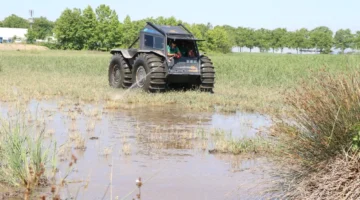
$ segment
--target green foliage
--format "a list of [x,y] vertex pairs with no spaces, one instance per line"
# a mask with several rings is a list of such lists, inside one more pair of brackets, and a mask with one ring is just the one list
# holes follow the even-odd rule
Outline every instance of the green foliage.
[[[237,155],[239,154],[248,153],[259,153],[264,154],[270,152],[271,148],[271,144],[265,138],[261,136],[249,137],[244,137],[236,139],[232,136],[231,132],[227,132],[220,130],[215,129],[215,131],[210,133],[210,135],[207,139],[213,143],[214,149],[210,150],[210,152],[215,153],[229,153]],[[200,131],[200,137],[207,138]]]
[[359,123],[355,125],[354,126],[352,130],[354,131],[354,132],[352,140],[352,150],[355,151],[359,151],[360,149],[360,125]]
[[14,28],[29,28],[29,22],[27,20],[20,17],[16,15],[12,14],[4,19],[2,23],[3,23],[3,27]]
[[57,50],[62,48],[61,44],[57,43],[39,43],[40,46],[44,46],[48,48],[49,49],[53,50]]
[[62,49],[70,49],[79,50],[83,49],[84,45],[85,37],[85,32],[82,27],[83,22],[83,18],[81,14],[81,10],[79,9],[75,9],[71,10],[69,9],[65,9],[62,13],[60,17],[56,20],[55,25],[54,31],[57,37],[58,42],[62,45]]
[[235,32],[235,43],[239,48],[240,46],[240,50],[241,52],[241,47],[247,46],[246,45],[246,39],[247,41],[246,33],[247,29],[242,27],[238,27]]
[[[198,43],[200,51],[223,52],[231,52],[231,47],[238,46],[241,52],[243,46],[249,48],[251,53],[253,48],[258,47],[261,52],[265,52],[279,50],[283,51],[285,47],[298,50],[317,49],[324,53],[330,53],[332,46],[343,50],[347,48],[353,48],[360,49],[360,36],[359,32],[353,35],[350,30],[339,30],[333,38],[333,33],[328,27],[320,26],[310,31],[304,28],[289,32],[286,28],[277,28],[273,30],[269,30],[262,28],[257,29],[241,27],[234,27],[227,25],[218,26],[214,28],[211,23],[203,24],[188,24],[172,16],[168,18],[162,16],[155,18],[151,17],[134,21],[128,16],[120,23],[117,13],[107,5],[101,4],[94,11],[91,6],[87,6],[83,11],[77,8],[72,9],[66,8],[54,24],[44,17],[35,18],[33,26],[34,34],[36,39],[43,39],[54,32],[62,49],[70,49],[79,50],[83,49],[92,50],[107,50],[118,47],[127,48],[135,41],[139,35],[139,31],[145,26],[147,21],[157,24],[176,26],[180,23],[184,24],[198,38],[206,40]],[[0,26],[17,27],[29,28],[28,21],[15,15],[11,15],[2,22],[0,22]]]
[[341,29],[337,31],[334,37],[334,39],[335,47],[341,49],[341,50],[343,53],[345,49],[352,47],[354,38],[352,34],[350,29],[345,29],[347,30]]
[[[205,36],[201,30],[201,25],[195,24],[190,25],[192,26],[187,27],[194,35],[196,38],[201,39],[206,39],[206,33]],[[202,51],[206,51],[207,49],[206,50],[207,45],[207,41],[200,41],[199,43],[198,41],[198,46],[201,52]]]
[[89,6],[83,10],[83,27],[85,39],[84,49],[88,49],[92,50],[96,49],[97,45],[97,32],[98,22],[96,18],[95,12],[93,10],[91,6]]
[[48,166],[55,170],[55,166],[51,166],[51,163],[49,159],[53,159],[49,156],[56,156],[50,152],[51,148],[43,146],[45,142],[44,135],[44,129],[40,130],[37,132],[34,126],[26,123],[25,116],[22,116],[20,110],[18,115],[17,113],[16,119],[8,122],[2,121],[0,128],[0,156],[1,160],[0,177],[0,181],[16,187],[23,187],[31,191],[33,188],[38,186],[40,179],[46,177],[45,171]]
[[96,15],[98,23],[97,22],[96,32],[97,42],[99,42],[99,46],[100,48],[104,48],[108,50],[114,46],[118,46],[120,41],[121,37],[120,33],[122,32],[121,29],[120,23],[118,19],[118,16],[115,10],[111,10],[109,6],[103,4],[96,8]]
[[28,33],[25,35],[27,39],[27,43],[33,44],[34,43],[36,39],[36,35],[37,35],[35,31],[32,29],[28,29]]
[[123,34],[122,37],[122,45],[126,47],[130,46],[133,42],[138,36],[138,32],[135,31],[137,30],[135,22],[132,22],[130,16],[126,16],[125,20],[124,18],[123,27],[122,25],[124,32],[127,34]]
[[220,27],[225,30],[227,34],[228,42],[233,46],[237,45],[236,44],[236,30],[235,28],[228,25],[225,25]]
[[287,30],[284,28],[277,28],[271,32],[271,39],[270,46],[273,50],[281,49],[282,52],[284,50],[282,49],[288,45],[289,38],[287,37],[288,35]]
[[40,17],[38,18],[34,18],[34,22],[32,26],[33,32],[34,30],[35,38],[38,39],[44,39],[48,36],[50,36],[52,35],[52,31],[54,27],[54,22],[50,21],[45,17]]
[[267,51],[266,52],[270,49],[271,43],[271,31],[266,29],[261,28],[261,29],[255,31],[255,46],[259,47],[260,51],[261,52]]
[[308,30],[304,28],[303,28],[299,30],[298,30],[292,34],[293,47],[297,49],[297,50],[302,49],[307,49],[311,47],[310,38],[310,34]]
[[228,34],[224,28],[218,26],[213,29],[212,29],[207,32],[208,48],[211,51],[217,51],[217,50],[223,53],[227,53],[231,52],[231,48],[232,46],[230,42],[227,38]]
[[333,45],[333,33],[329,28],[324,26],[321,26],[314,29],[310,32],[310,38],[311,46],[315,48],[320,50],[323,53],[329,53],[331,48]]
[[357,31],[353,37],[354,37],[353,40],[353,44],[354,42],[353,47],[356,49],[360,49],[360,31]]

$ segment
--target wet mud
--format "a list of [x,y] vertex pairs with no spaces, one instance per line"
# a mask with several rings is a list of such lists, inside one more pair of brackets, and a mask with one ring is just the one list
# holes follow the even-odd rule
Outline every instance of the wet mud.
[[[240,155],[218,154],[210,154],[211,142],[207,135],[213,130],[220,130],[230,133],[235,138],[252,137],[260,132],[264,132],[271,124],[271,120],[265,116],[252,113],[237,113],[229,115],[218,113],[196,113],[175,107],[153,108],[144,108],[109,110],[103,109],[102,104],[95,105],[83,103],[73,103],[65,100],[53,101],[37,101],[33,100],[23,105],[29,111],[28,118],[46,126],[46,135],[48,140],[56,140],[58,147],[58,178],[63,177],[68,169],[72,154],[78,158],[75,167],[68,178],[69,184],[61,190],[62,197],[72,197],[77,195],[77,199],[135,199],[139,191],[135,182],[140,176],[143,184],[140,191],[142,200],[153,199],[260,199],[265,187],[271,184],[271,177],[265,172],[271,165],[264,157],[248,157]],[[6,119],[14,109],[9,103],[0,103],[1,118]],[[43,195],[49,194],[49,190],[44,190]]]

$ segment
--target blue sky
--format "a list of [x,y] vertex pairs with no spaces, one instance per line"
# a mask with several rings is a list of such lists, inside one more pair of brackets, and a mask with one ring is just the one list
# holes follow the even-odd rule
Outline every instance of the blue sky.
[[360,30],[360,11],[359,13],[360,4],[359,0],[286,0],[206,0],[182,0],[178,1],[164,0],[102,0],[62,0],[58,1],[44,0],[18,0],[14,1],[3,1],[0,10],[0,20],[11,14],[15,14],[25,18],[29,18],[29,8],[35,11],[35,17],[44,16],[51,20],[56,20],[65,8],[79,8],[84,9],[87,5],[91,5],[95,9],[98,5],[103,4],[108,5],[117,12],[121,21],[128,15],[135,20],[153,16],[153,17],[162,16],[168,17],[173,16],[184,21],[191,23],[205,23],[209,22],[215,25],[220,25],[227,24],[235,27],[240,26],[256,28],[266,28],[271,29],[279,27],[283,27],[289,30],[293,30],[304,27],[309,29],[323,25],[335,30],[342,28],[349,28],[353,31]]

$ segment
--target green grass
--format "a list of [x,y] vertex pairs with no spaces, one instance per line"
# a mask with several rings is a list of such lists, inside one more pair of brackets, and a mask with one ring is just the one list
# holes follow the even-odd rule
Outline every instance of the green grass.
[[[208,134],[207,138],[212,144],[212,149],[209,150],[210,153],[221,153],[238,155],[239,154],[266,154],[270,152],[272,147],[270,142],[262,136],[248,137],[244,137],[235,139],[232,135],[231,132],[227,132],[222,130],[216,130]],[[200,132],[199,135],[204,134],[203,132]]]
[[[235,140],[222,131],[216,132],[210,137],[216,152],[238,154],[242,153],[267,152],[276,145],[274,149],[281,160],[286,161],[285,165],[298,164],[303,167],[298,172],[306,175],[312,170],[323,169],[318,167],[322,163],[342,155],[343,150],[358,149],[360,145],[359,123],[360,117],[359,85],[360,75],[353,72],[359,69],[360,56],[354,55],[290,55],[246,53],[210,56],[215,64],[216,76],[215,94],[200,93],[195,91],[187,92],[170,92],[158,94],[150,94],[134,90],[130,91],[109,88],[107,77],[107,69],[111,55],[107,53],[80,51],[5,51],[0,53],[0,101],[16,101],[21,95],[23,99],[34,99],[64,97],[69,99],[105,103],[107,108],[128,108],[134,106],[149,106],[176,105],[198,111],[213,111],[217,109],[224,111],[242,110],[275,113],[298,124],[300,128],[286,122],[279,123],[275,133],[276,139],[274,144],[262,138],[246,138]],[[26,157],[24,151],[31,152],[28,156],[33,157],[37,167],[42,161],[44,155],[36,139],[29,137],[18,129],[11,129],[1,132],[0,142],[6,141],[6,145],[1,144],[1,152],[0,157],[3,163],[9,163],[2,173],[3,181],[14,184],[29,176],[27,168],[21,167]],[[324,67],[330,73],[320,76],[316,76]],[[15,146],[26,146],[16,151],[10,151]],[[201,143],[206,148],[207,143]],[[291,93],[284,93],[289,89]],[[3,175],[7,173],[9,178]],[[332,76],[342,74],[343,76]],[[288,112],[278,112],[284,110]]]
[[55,152],[56,148],[52,149],[51,144],[46,145],[46,143],[44,136],[44,129],[38,130],[39,127],[29,124],[20,110],[12,119],[1,120],[0,129],[0,183],[9,187],[24,189],[24,198],[28,199],[35,188],[43,184],[46,184],[49,180],[49,176],[51,176],[56,166],[55,159]]
[[281,109],[283,97],[281,92],[285,89],[295,87],[302,78],[306,80],[312,75],[311,71],[327,66],[331,72],[345,71],[349,68],[358,68],[360,61],[360,57],[353,55],[290,55],[268,54],[246,54],[210,55],[216,67],[216,74],[215,95],[207,94],[194,91],[188,92],[171,92],[160,94],[149,94],[137,91],[126,92],[121,89],[113,89],[109,87],[107,77],[107,69],[111,55],[107,53],[80,51],[3,51],[0,55],[0,65],[2,69],[0,76],[2,83],[0,87],[0,101],[16,100],[16,94],[20,92],[29,98],[51,98],[55,96],[59,96],[87,101],[102,101],[107,103],[108,107],[115,108],[131,105],[149,105],[153,106],[166,104],[179,105],[190,109],[211,111],[218,109],[225,111],[245,110],[250,111],[272,111]]

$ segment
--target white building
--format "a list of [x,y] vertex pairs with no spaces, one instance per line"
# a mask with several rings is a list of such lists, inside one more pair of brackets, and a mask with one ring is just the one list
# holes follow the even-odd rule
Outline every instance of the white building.
[[15,38],[22,40],[22,41],[26,40],[26,35],[28,31],[28,29],[20,28],[0,28],[0,43],[3,43],[13,39],[15,35],[17,37]]

